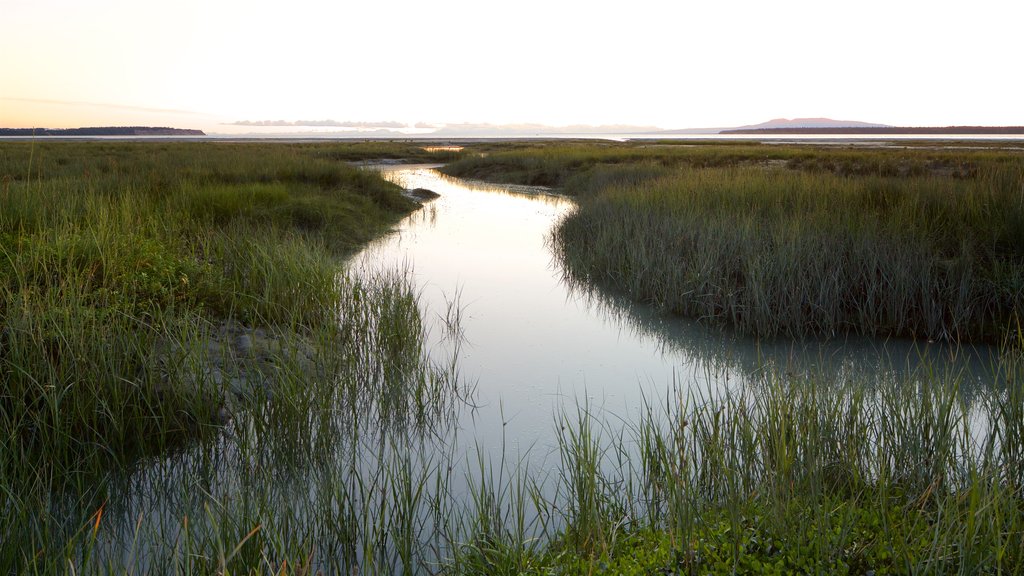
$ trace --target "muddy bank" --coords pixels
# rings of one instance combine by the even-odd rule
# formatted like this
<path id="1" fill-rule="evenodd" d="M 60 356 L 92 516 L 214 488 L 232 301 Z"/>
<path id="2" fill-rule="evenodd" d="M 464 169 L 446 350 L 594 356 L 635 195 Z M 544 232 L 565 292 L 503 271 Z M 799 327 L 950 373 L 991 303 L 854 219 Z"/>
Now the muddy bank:
<path id="1" fill-rule="evenodd" d="M 212 420 L 225 425 L 246 403 L 263 399 L 272 399 L 273 391 L 271 384 L 284 372 L 305 374 L 310 378 L 323 377 L 325 370 L 317 361 L 318 351 L 314 344 L 293 332 L 279 331 L 268 328 L 252 328 L 232 319 L 220 322 L 201 333 L 197 341 L 186 347 L 177 341 L 160 340 L 154 348 L 149 366 L 157 371 L 159 386 L 170 387 L 174 381 L 206 394 Z"/>

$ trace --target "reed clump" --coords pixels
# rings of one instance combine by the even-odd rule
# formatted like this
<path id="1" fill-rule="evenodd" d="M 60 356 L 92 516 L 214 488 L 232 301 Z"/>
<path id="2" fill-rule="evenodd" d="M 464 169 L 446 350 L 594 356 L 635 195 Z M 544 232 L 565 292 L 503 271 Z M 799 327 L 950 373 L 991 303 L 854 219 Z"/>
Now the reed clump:
<path id="1" fill-rule="evenodd" d="M 59 462 L 80 452 L 109 452 L 110 456 L 158 450 L 215 422 L 222 391 L 203 365 L 170 364 L 157 350 L 200 350 L 221 321 L 230 320 L 252 326 L 282 326 L 298 334 L 334 323 L 339 295 L 337 276 L 341 257 L 380 233 L 415 206 L 394 184 L 330 158 L 339 146 L 311 146 L 187 143 L 0 143 L 0 347 L 4 386 L 0 389 L 0 420 L 11 454 L 34 455 Z M 379 146 L 344 154 L 377 153 Z"/>
<path id="2" fill-rule="evenodd" d="M 810 373 L 798 376 L 769 368 L 743 387 L 676 390 L 645 404 L 638 415 L 623 421 L 584 405 L 567 407 L 555 424 L 561 431 L 557 467 L 520 502 L 510 497 L 503 511 L 526 505 L 542 530 L 545 546 L 508 539 L 492 547 L 487 569 L 469 573 L 580 574 L 676 574 L 794 573 L 855 574 L 1020 573 L 1024 561 L 1023 462 L 1020 448 L 1023 360 L 1019 347 L 992 366 L 998 384 L 992 389 L 970 391 L 957 373 L 938 373 L 926 366 L 903 380 L 828 382 Z"/>
<path id="3" fill-rule="evenodd" d="M 840 176 L 828 173 L 750 168 L 684 169 L 639 183 L 614 184 L 579 199 L 579 209 L 561 223 L 554 235 L 557 251 L 573 279 L 609 286 L 679 314 L 734 327 L 746 333 L 771 336 L 835 335 L 849 333 L 942 340 L 1003 342 L 1024 304 L 1024 206 L 1021 202 L 1022 167 L 997 168 L 970 180 L 938 177 Z"/>
<path id="4" fill-rule="evenodd" d="M 0 572 L 219 572 L 255 569 L 263 560 L 260 550 L 295 567 L 309 561 L 303 538 L 273 529 L 279 520 L 268 506 L 284 497 L 274 479 L 301 469 L 319 455 L 351 456 L 349 439 L 357 425 L 400 440 L 447 416 L 463 393 L 455 389 L 454 376 L 426 364 L 417 298 L 407 272 L 352 277 L 344 274 L 344 258 L 416 207 L 397 186 L 336 159 L 374 159 L 385 150 L 401 155 L 409 147 L 280 144 L 34 143 L 0 143 L 0 469 Z M 248 482 L 237 503 L 238 485 L 196 489 L 190 478 L 206 475 L 215 457 L 219 471 Z M 339 480 L 329 485 L 334 492 L 362 488 Z M 257 481 L 250 466 L 264 467 L 269 475 Z"/>

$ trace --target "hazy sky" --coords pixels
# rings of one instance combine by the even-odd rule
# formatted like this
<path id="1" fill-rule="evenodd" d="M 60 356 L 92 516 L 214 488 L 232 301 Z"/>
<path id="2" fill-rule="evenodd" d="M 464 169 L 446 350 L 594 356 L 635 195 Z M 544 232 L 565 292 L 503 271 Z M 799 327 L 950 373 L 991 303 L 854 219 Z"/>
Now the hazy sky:
<path id="1" fill-rule="evenodd" d="M 201 128 L 212 132 L 239 131 L 222 123 L 244 120 L 315 120 L 456 123 L 633 124 L 677 128 L 751 124 L 778 117 L 826 117 L 901 125 L 1024 125 L 1024 46 L 1019 42 L 1024 6 L 1020 0 L 902 1 L 622 1 L 498 0 L 494 1 L 140 0 L 0 0 L 0 127 L 138 124 Z"/>

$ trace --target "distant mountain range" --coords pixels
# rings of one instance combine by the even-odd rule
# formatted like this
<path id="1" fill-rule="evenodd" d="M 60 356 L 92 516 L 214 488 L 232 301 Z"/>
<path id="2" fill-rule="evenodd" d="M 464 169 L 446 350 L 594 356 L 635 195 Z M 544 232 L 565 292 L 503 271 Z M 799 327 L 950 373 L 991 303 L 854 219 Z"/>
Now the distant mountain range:
<path id="1" fill-rule="evenodd" d="M 151 127 L 133 126 L 131 127 L 91 127 L 60 129 L 34 128 L 0 128 L 0 136 L 42 137 L 47 136 L 206 136 L 202 130 L 183 129 L 164 127 Z"/>

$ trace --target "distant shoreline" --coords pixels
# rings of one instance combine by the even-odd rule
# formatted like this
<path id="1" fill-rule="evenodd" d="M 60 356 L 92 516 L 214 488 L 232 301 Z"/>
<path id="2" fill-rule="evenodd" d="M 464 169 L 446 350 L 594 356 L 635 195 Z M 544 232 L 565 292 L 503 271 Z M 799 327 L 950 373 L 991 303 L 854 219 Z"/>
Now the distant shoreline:
<path id="1" fill-rule="evenodd" d="M 60 129 L 36 128 L 0 128 L 0 136 L 15 137 L 51 137 L 74 136 L 207 136 L 202 130 L 159 127 L 129 126 L 131 127 L 91 127 Z"/>
<path id="2" fill-rule="evenodd" d="M 667 142 L 696 144 L 700 143 L 725 142 L 801 143 L 819 145 L 853 145 L 882 147 L 909 142 L 984 143 L 989 146 L 1003 141 L 1019 147 L 1024 140 L 1024 127 L 1018 132 L 980 133 L 969 131 L 959 134 L 942 131 L 915 134 L 899 131 L 884 133 L 861 133 L 828 129 L 817 132 L 784 130 L 734 131 L 718 133 L 692 134 L 641 133 L 625 134 L 553 134 L 475 135 L 471 136 L 451 135 L 430 135 L 358 136 L 346 134 L 282 135 L 224 134 L 182 130 L 171 133 L 85 134 L 80 132 L 54 131 L 44 134 L 37 130 L 35 134 L 11 133 L 11 129 L 0 129 L 0 142 L 29 142 L 34 140 L 49 142 L 180 142 L 257 143 L 272 142 L 286 144 L 345 142 L 402 142 L 426 144 L 461 144 L 474 143 L 576 141 L 581 142 L 596 141 L 646 143 Z"/>
<path id="3" fill-rule="evenodd" d="M 1024 126 L 949 126 L 945 127 L 792 127 L 720 130 L 719 134 L 740 134 L 755 135 L 778 134 L 853 135 L 913 135 L 917 134 L 930 135 L 1019 135 L 1024 134 Z"/>

